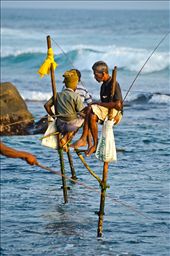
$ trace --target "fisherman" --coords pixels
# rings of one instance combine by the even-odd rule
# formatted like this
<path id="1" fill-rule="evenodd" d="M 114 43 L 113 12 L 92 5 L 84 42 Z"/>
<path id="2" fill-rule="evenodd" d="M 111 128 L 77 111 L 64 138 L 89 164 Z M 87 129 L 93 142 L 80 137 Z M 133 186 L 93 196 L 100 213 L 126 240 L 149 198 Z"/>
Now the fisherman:
<path id="1" fill-rule="evenodd" d="M 109 76 L 109 71 L 108 67 L 106 63 L 102 61 L 98 61 L 92 66 L 94 77 L 98 83 L 102 83 L 100 90 L 100 101 L 98 102 L 94 102 L 90 104 L 87 110 L 83 129 L 83 133 L 79 140 L 72 144 L 71 147 L 78 148 L 84 146 L 86 146 L 87 142 L 87 136 L 90 129 L 93 139 L 93 145 L 86 150 L 85 152 L 87 156 L 89 156 L 96 151 L 98 140 L 98 127 L 97 122 L 103 122 L 106 118 L 108 115 L 108 111 L 109 109 L 113 109 L 113 114 L 114 124 L 118 124 L 120 121 L 122 117 L 123 111 L 123 102 L 121 90 L 120 86 L 118 82 L 116 82 L 115 93 L 111 100 L 111 91 L 112 79 L 110 75 Z"/>
<path id="2" fill-rule="evenodd" d="M 56 102 L 53 102 L 53 97 L 48 100 L 45 104 L 44 106 L 46 110 L 49 115 L 53 116 L 53 111 L 52 113 L 51 107 L 56 104 L 57 111 L 57 115 L 58 115 L 56 123 L 57 131 L 59 131 L 63 136 L 61 140 L 60 141 L 60 147 L 61 147 L 66 150 L 68 148 L 64 146 L 71 140 L 71 139 L 75 133 L 82 125 L 84 121 L 83 117 L 78 115 L 78 111 L 79 113 L 84 107 L 83 103 L 79 94 L 75 93 L 76 87 L 77 89 L 78 79 L 77 72 L 74 70 L 70 71 L 66 71 L 63 76 L 64 78 L 64 82 L 66 87 L 63 92 L 57 93 L 57 98 Z"/>
<path id="3" fill-rule="evenodd" d="M 75 70 L 77 74 L 78 78 L 78 82 L 77 87 L 75 91 L 75 92 L 79 94 L 84 105 L 84 107 L 86 107 L 90 104 L 92 103 L 92 96 L 88 91 L 83 84 L 81 80 L 81 72 L 77 69 L 72 69 L 69 71 L 71 71 Z M 92 145 L 92 136 L 90 131 L 89 131 L 87 140 L 88 142 L 88 146 L 91 147 Z M 66 88 L 64 84 L 62 91 L 63 90 Z M 81 112 L 82 116 L 84 116 L 83 112 L 82 114 Z M 84 108 L 84 112 L 86 111 Z"/>
<path id="4" fill-rule="evenodd" d="M 19 158 L 26 161 L 28 164 L 32 165 L 36 165 L 38 163 L 36 157 L 30 153 L 23 151 L 19 151 L 5 145 L 4 143 L 0 142 L 0 154 L 10 158 Z"/>

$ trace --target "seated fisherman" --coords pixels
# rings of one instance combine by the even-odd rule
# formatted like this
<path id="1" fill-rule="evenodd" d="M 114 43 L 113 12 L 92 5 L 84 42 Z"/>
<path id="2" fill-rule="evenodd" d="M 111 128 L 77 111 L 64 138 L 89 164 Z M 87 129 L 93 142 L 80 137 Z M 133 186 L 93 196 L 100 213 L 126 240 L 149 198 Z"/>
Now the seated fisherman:
<path id="1" fill-rule="evenodd" d="M 78 78 L 78 82 L 77 87 L 75 91 L 75 92 L 79 94 L 83 103 L 85 107 L 92 103 L 92 96 L 88 91 L 83 84 L 81 80 L 81 72 L 77 69 L 72 69 L 69 71 L 71 71 L 75 70 L 77 74 Z M 92 136 L 89 130 L 88 138 L 87 139 L 89 148 L 90 147 L 92 146 Z M 62 91 L 63 90 L 66 88 L 64 84 Z M 84 115 L 82 112 L 81 114 L 84 116 Z M 84 111 L 86 111 L 85 108 Z"/>
<path id="2" fill-rule="evenodd" d="M 100 90 L 100 102 L 94 102 L 88 107 L 86 115 L 83 129 L 83 133 L 80 139 L 76 142 L 71 145 L 72 147 L 77 148 L 84 146 L 87 144 L 87 137 L 89 130 L 91 131 L 93 139 L 93 145 L 86 150 L 86 155 L 89 156 L 96 151 L 98 140 L 98 128 L 97 124 L 98 120 L 103 121 L 105 120 L 108 115 L 108 111 L 109 109 L 113 109 L 113 116 L 114 122 L 115 124 L 119 123 L 122 117 L 123 105 L 122 101 L 123 102 L 121 90 L 118 81 L 116 84 L 115 93 L 112 99 L 111 98 L 111 82 L 112 78 L 109 74 L 108 67 L 106 63 L 102 61 L 98 61 L 92 67 L 95 79 L 100 83 L 102 82 L 102 84 Z"/>
<path id="3" fill-rule="evenodd" d="M 44 106 L 46 110 L 49 115 L 53 116 L 53 111 L 52 113 L 51 107 L 56 104 L 57 111 L 57 115 L 58 115 L 56 123 L 57 129 L 61 134 L 62 132 L 63 137 L 60 141 L 60 147 L 64 147 L 67 143 L 72 137 L 75 133 L 79 127 L 81 127 L 84 121 L 84 119 L 80 116 L 78 114 L 84 107 L 84 106 L 80 97 L 75 91 L 77 87 L 78 82 L 78 78 L 77 74 L 75 70 L 71 70 L 73 71 L 66 71 L 63 76 L 64 78 L 64 82 L 66 87 L 63 92 L 57 93 L 57 98 L 56 102 L 53 102 L 53 96 Z"/>

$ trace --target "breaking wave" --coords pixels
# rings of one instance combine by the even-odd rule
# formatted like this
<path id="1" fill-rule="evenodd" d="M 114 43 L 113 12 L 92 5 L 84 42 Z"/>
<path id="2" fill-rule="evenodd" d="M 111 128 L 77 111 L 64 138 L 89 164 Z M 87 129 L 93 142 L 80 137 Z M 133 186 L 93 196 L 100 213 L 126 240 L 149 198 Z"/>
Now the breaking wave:
<path id="1" fill-rule="evenodd" d="M 138 104 L 147 104 L 145 103 L 151 104 L 149 103 L 158 104 L 169 104 L 170 102 L 170 94 L 164 94 L 157 92 L 155 93 L 139 93 L 136 95 L 135 96 L 130 94 L 127 99 L 126 102 L 129 104 L 133 103 Z M 40 92 L 34 91 L 25 91 L 21 93 L 21 94 L 25 101 L 35 101 L 39 102 L 42 101 L 46 101 L 52 96 L 51 92 L 49 93 Z M 94 96 L 93 96 L 94 98 L 96 97 Z"/>
<path id="2" fill-rule="evenodd" d="M 103 60 L 108 63 L 108 64 L 111 69 L 113 65 L 113 59 L 119 69 L 132 72 L 136 72 L 139 71 L 151 52 L 145 49 L 130 48 L 124 47 L 118 47 L 114 45 L 110 46 L 96 46 L 78 45 L 67 48 L 69 47 L 64 47 L 65 53 L 61 52 L 61 48 L 55 56 L 55 59 L 59 65 L 58 68 L 63 69 L 69 64 L 73 65 L 82 71 L 91 71 L 91 68 L 94 63 L 99 60 Z M 21 63 L 27 62 L 26 63 L 38 67 L 42 62 L 46 56 L 46 52 L 42 49 L 36 48 L 33 49 L 29 48 L 28 49 L 19 51 L 17 50 L 12 52 L 8 49 L 6 52 L 2 53 L 2 64 L 7 65 Z M 170 52 L 156 52 L 149 61 L 144 68 L 142 72 L 145 73 L 159 72 L 170 68 Z M 29 66 L 26 67 L 29 68 Z"/>
<path id="3" fill-rule="evenodd" d="M 49 93 L 45 92 L 47 93 L 42 92 L 32 91 L 23 91 L 25 92 L 21 92 L 21 96 L 22 96 L 24 100 L 29 101 L 37 101 L 37 102 L 41 101 L 45 101 L 50 100 L 48 99 L 52 97 L 52 93 L 51 92 Z"/>
<path id="4" fill-rule="evenodd" d="M 140 93 L 134 96 L 130 95 L 128 95 L 128 97 L 127 102 L 129 103 L 144 104 L 148 103 L 148 104 L 152 103 L 159 104 L 169 104 L 170 102 L 170 94 L 165 94 L 157 92 L 153 93 Z"/>

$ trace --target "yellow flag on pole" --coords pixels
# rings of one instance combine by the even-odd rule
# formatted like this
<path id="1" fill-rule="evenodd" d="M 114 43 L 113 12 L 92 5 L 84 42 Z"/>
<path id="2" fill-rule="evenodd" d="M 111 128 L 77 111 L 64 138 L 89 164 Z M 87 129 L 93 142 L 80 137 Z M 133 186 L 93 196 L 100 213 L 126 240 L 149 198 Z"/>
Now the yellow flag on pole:
<path id="1" fill-rule="evenodd" d="M 45 75 L 48 75 L 50 72 L 51 64 L 53 64 L 54 71 L 58 65 L 54 60 L 54 54 L 52 48 L 49 48 L 47 53 L 47 57 L 43 64 L 41 66 L 39 70 L 38 69 L 38 74 L 39 74 L 41 78 Z"/>

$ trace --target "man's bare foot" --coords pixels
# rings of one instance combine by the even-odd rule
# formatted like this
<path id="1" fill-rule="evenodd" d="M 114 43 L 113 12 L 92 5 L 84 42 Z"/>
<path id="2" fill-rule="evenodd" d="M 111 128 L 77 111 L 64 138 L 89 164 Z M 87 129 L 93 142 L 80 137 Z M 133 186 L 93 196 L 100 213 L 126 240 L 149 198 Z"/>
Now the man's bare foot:
<path id="1" fill-rule="evenodd" d="M 80 139 L 74 143 L 70 145 L 70 147 L 77 148 L 81 147 L 86 146 L 87 142 L 87 140 L 85 139 Z"/>
<path id="2" fill-rule="evenodd" d="M 85 151 L 86 156 L 88 156 L 88 158 L 91 154 L 95 153 L 97 147 L 94 145 L 93 146 L 89 148 L 89 149 Z"/>

